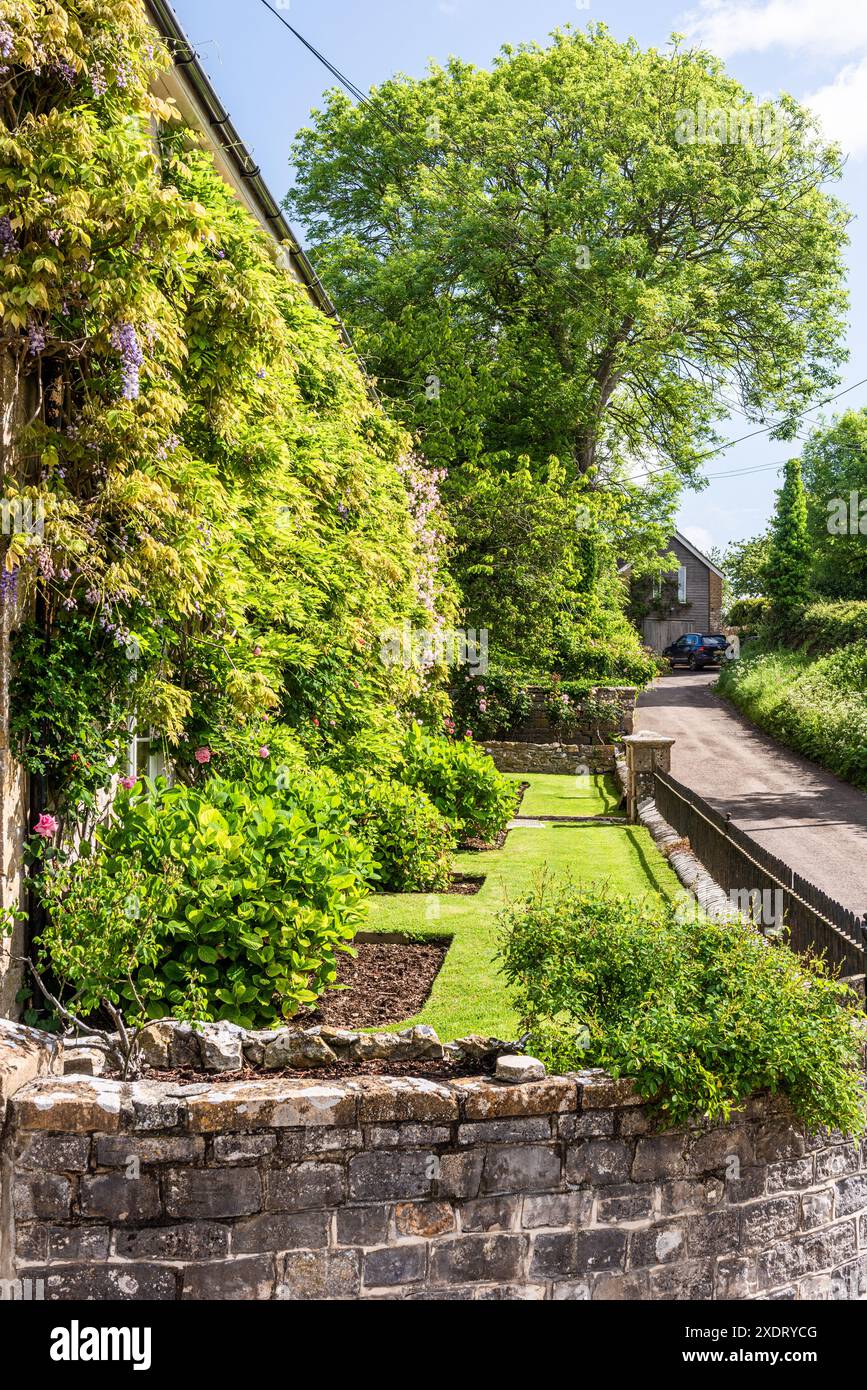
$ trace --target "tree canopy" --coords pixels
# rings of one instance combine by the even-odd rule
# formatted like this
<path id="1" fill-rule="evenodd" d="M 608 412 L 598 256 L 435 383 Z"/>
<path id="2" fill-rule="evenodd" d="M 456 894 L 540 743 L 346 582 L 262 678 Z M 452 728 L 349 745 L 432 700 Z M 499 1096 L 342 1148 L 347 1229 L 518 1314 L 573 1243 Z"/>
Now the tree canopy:
<path id="1" fill-rule="evenodd" d="M 713 56 L 674 45 L 665 53 L 617 41 L 599 24 L 583 32 L 557 31 L 548 46 L 505 47 L 489 72 L 454 59 L 419 79 L 397 76 L 372 91 L 363 105 L 334 90 L 295 143 L 296 184 L 287 205 L 303 220 L 325 277 L 382 391 L 435 463 L 451 470 L 446 496 L 460 499 L 457 576 L 468 594 L 487 523 L 472 499 L 488 492 L 483 477 L 526 469 L 538 479 L 556 458 L 565 489 L 583 477 L 592 493 L 615 488 L 627 497 L 624 515 L 644 515 L 650 527 L 623 528 L 608 550 L 641 566 L 667 536 L 671 498 L 663 472 L 693 479 L 702 455 L 719 443 L 718 422 L 734 404 L 754 419 L 784 416 L 780 435 L 792 434 L 791 416 L 836 381 L 844 301 L 842 258 L 848 214 L 825 190 L 840 172 L 839 151 L 820 142 L 810 116 L 789 98 L 759 107 Z M 690 129 L 685 113 L 733 112 L 740 121 L 735 139 Z M 493 568 L 501 549 L 493 536 L 482 563 Z M 637 458 L 649 474 L 629 482 Z M 506 547 L 509 565 L 517 558 L 513 540 Z"/>

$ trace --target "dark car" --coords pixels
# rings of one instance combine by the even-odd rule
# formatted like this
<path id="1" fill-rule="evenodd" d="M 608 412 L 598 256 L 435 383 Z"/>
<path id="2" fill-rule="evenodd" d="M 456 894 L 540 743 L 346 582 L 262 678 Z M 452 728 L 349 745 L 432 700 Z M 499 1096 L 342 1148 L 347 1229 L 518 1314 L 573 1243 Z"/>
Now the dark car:
<path id="1" fill-rule="evenodd" d="M 672 667 L 683 664 L 694 670 L 721 663 L 725 656 L 728 640 L 724 635 L 691 633 L 684 635 L 664 649 L 663 654 L 669 661 Z"/>

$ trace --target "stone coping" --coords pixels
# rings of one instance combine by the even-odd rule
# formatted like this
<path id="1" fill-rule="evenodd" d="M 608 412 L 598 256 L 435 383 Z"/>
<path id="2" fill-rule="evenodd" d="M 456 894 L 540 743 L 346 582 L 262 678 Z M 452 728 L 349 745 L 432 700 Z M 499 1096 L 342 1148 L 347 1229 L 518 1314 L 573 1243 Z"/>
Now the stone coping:
<path id="1" fill-rule="evenodd" d="M 411 1077 L 361 1076 L 330 1080 L 287 1077 L 206 1083 L 183 1083 L 150 1079 L 129 1082 L 81 1075 L 36 1078 L 20 1089 L 10 1104 L 10 1117 L 18 1130 L 74 1133 L 173 1130 L 199 1134 L 241 1132 L 264 1128 L 351 1127 L 364 1124 L 414 1123 L 439 1124 L 620 1110 L 627 1112 L 643 1106 L 629 1079 L 616 1080 L 599 1068 L 517 1084 L 473 1077 L 445 1081 Z M 745 1102 L 739 1115 L 754 1119 L 791 1114 L 786 1098 L 758 1095 Z M 687 1128 L 708 1128 L 708 1122 L 698 1117 Z"/>
<path id="2" fill-rule="evenodd" d="M 20 1088 L 38 1077 L 63 1073 L 63 1045 L 60 1038 L 9 1020 L 0 1018 L 0 1126 L 2 1126 L 9 1101 Z"/>
<path id="3" fill-rule="evenodd" d="M 18 1092 L 12 1104 L 15 1125 L 22 1130 L 115 1132 L 121 1129 L 181 1128 L 198 1133 L 309 1126 L 353 1126 L 359 1123 L 445 1122 L 571 1113 L 640 1105 L 630 1081 L 616 1081 L 599 1069 L 516 1084 L 472 1077 L 445 1081 L 409 1077 L 363 1076 L 331 1080 L 280 1078 L 189 1084 L 151 1079 L 131 1082 L 79 1075 L 35 1079 Z"/>

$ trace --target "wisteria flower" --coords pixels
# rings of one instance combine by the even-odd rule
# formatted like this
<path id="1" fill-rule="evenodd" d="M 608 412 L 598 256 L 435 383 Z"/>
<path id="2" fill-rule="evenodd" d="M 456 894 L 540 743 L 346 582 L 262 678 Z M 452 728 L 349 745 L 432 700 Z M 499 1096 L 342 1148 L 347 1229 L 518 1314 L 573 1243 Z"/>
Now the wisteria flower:
<path id="1" fill-rule="evenodd" d="M 144 359 L 144 355 L 139 344 L 134 326 L 129 323 L 122 323 L 114 326 L 111 332 L 111 343 L 121 356 L 122 392 L 123 398 L 129 400 L 138 398 L 140 389 L 139 372 Z"/>
<path id="2" fill-rule="evenodd" d="M 90 69 L 90 76 L 91 88 L 94 98 L 98 99 L 102 97 L 107 90 L 108 83 L 105 77 L 103 65 L 99 62 L 94 62 Z"/>
<path id="3" fill-rule="evenodd" d="M 40 353 L 44 350 L 46 341 L 44 328 L 33 320 L 28 323 L 28 351 L 30 355 L 34 356 Z"/>
<path id="4" fill-rule="evenodd" d="M 196 749 L 194 755 L 195 759 L 199 764 L 204 765 L 210 763 L 211 759 L 211 751 L 209 747 L 205 746 Z"/>
<path id="5" fill-rule="evenodd" d="M 12 228 L 10 218 L 5 214 L 0 217 L 0 247 L 4 256 L 5 256 L 19 249 L 19 244 Z"/>
<path id="6" fill-rule="evenodd" d="M 55 817 L 46 813 L 42 813 L 33 828 L 34 833 L 45 840 L 51 839 L 57 831 L 58 827 L 58 822 Z"/>

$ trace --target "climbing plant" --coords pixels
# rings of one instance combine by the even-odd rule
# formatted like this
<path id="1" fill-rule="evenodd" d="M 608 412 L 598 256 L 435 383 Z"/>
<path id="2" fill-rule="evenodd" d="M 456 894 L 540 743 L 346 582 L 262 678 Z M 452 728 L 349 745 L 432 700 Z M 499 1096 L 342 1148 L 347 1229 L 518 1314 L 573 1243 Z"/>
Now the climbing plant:
<path id="1" fill-rule="evenodd" d="M 276 247 L 217 174 L 210 156 L 170 102 L 155 94 L 155 79 L 170 60 L 136 0 L 0 0 L 0 349 L 9 355 L 24 423 L 2 463 L 2 495 L 26 501 L 40 522 L 3 538 L 2 598 L 27 616 L 19 637 L 13 725 L 25 764 L 46 777 L 47 797 L 76 815 L 117 768 L 127 718 L 152 728 L 164 740 L 182 777 L 197 778 L 206 764 L 230 761 L 264 723 L 288 723 L 311 754 L 327 758 L 350 745 L 357 760 L 373 759 L 395 744 L 398 710 L 436 699 L 434 673 L 387 666 L 379 659 L 379 633 L 394 622 L 428 623 L 449 613 L 447 585 L 436 579 L 441 536 L 416 504 L 425 463 L 413 458 L 410 437 L 386 418 L 337 330 L 275 258 Z"/>

